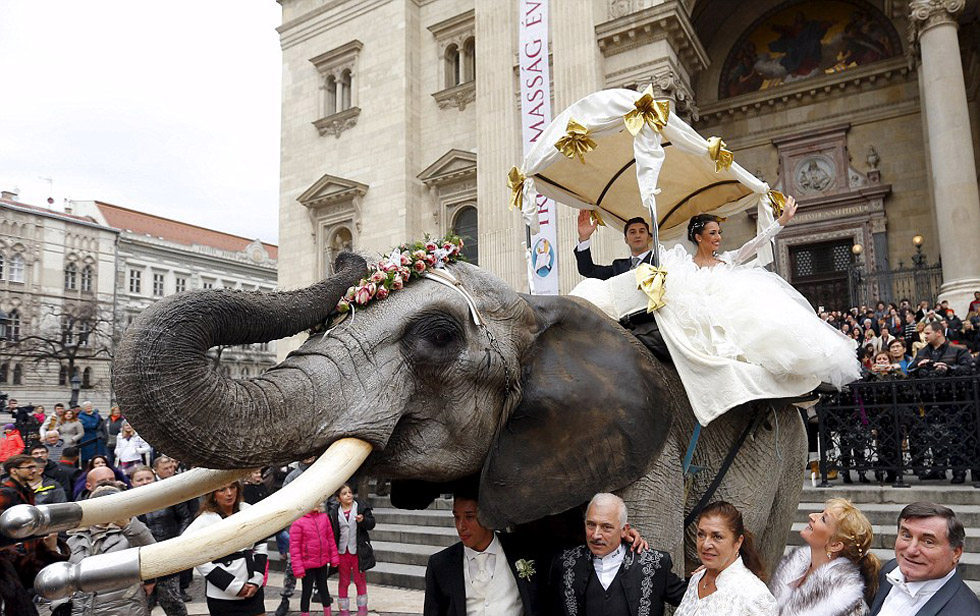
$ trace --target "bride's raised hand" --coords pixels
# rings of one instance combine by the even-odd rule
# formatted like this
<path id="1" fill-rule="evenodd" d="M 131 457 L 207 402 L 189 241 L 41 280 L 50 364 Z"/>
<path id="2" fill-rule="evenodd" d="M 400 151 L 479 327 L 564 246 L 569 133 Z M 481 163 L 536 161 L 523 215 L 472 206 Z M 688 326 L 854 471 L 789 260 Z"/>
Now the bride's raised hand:
<path id="1" fill-rule="evenodd" d="M 787 196 L 783 211 L 777 220 L 781 226 L 785 227 L 795 215 L 798 205 L 794 197 L 790 196 Z"/>

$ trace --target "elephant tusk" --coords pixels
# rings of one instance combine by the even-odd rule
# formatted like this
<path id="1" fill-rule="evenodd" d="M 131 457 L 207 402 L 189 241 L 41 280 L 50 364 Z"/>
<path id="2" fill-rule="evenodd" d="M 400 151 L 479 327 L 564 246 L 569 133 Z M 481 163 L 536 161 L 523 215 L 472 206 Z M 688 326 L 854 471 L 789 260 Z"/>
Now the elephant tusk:
<path id="1" fill-rule="evenodd" d="M 0 517 L 0 533 L 10 538 L 19 539 L 98 524 L 105 524 L 123 517 L 134 516 L 164 508 L 207 493 L 244 476 L 251 471 L 242 469 L 220 470 L 196 468 L 189 471 L 135 490 L 129 490 L 97 499 L 46 505 L 17 505 L 5 511 Z"/>
<path id="2" fill-rule="evenodd" d="M 275 498 L 267 498 L 253 506 L 204 529 L 155 544 L 87 558 L 77 564 L 57 563 L 44 568 L 35 579 L 35 590 L 42 596 L 49 599 L 65 598 L 75 591 L 87 592 L 125 587 L 140 581 L 164 576 L 220 558 L 272 535 L 307 513 L 339 488 L 360 466 L 371 452 L 372 446 L 365 441 L 354 438 L 344 438 L 333 443 L 322 456 L 299 477 L 277 493 Z"/>

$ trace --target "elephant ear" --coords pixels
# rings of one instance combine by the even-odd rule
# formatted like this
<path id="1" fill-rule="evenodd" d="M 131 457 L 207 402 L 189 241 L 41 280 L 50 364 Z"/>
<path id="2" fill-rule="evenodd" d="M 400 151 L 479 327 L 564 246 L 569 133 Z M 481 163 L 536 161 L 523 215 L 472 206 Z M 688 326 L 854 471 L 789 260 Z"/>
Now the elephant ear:
<path id="1" fill-rule="evenodd" d="M 535 315 L 538 328 L 537 337 L 522 359 L 522 399 L 505 424 L 501 426 L 489 452 L 481 474 L 479 511 L 482 524 L 492 528 L 504 528 L 561 512 L 588 501 L 596 493 L 617 490 L 640 478 L 663 449 L 673 416 L 664 373 L 672 369 L 661 364 L 631 334 L 583 300 L 550 296 L 525 296 Z"/>

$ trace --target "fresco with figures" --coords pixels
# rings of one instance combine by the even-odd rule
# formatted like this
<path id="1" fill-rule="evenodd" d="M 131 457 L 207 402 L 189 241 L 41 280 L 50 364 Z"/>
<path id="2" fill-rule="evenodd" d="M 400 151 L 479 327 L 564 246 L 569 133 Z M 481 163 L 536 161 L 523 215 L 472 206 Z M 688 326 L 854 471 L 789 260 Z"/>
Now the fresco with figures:
<path id="1" fill-rule="evenodd" d="M 900 40 L 892 25 L 874 8 L 862 2 L 850 2 L 839 0 L 809 0 L 779 7 L 759 19 L 738 42 L 727 59 L 722 72 L 719 98 L 733 97 L 774 87 L 783 84 L 847 70 L 896 56 L 902 52 Z"/>

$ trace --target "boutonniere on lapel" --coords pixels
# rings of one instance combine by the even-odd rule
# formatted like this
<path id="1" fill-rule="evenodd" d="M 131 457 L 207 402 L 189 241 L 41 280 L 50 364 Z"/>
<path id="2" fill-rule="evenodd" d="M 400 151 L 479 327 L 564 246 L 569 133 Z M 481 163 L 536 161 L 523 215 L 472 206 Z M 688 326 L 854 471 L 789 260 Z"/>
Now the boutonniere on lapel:
<path id="1" fill-rule="evenodd" d="M 536 572 L 534 568 L 534 560 L 519 559 L 514 563 L 519 577 L 529 581 Z"/>

